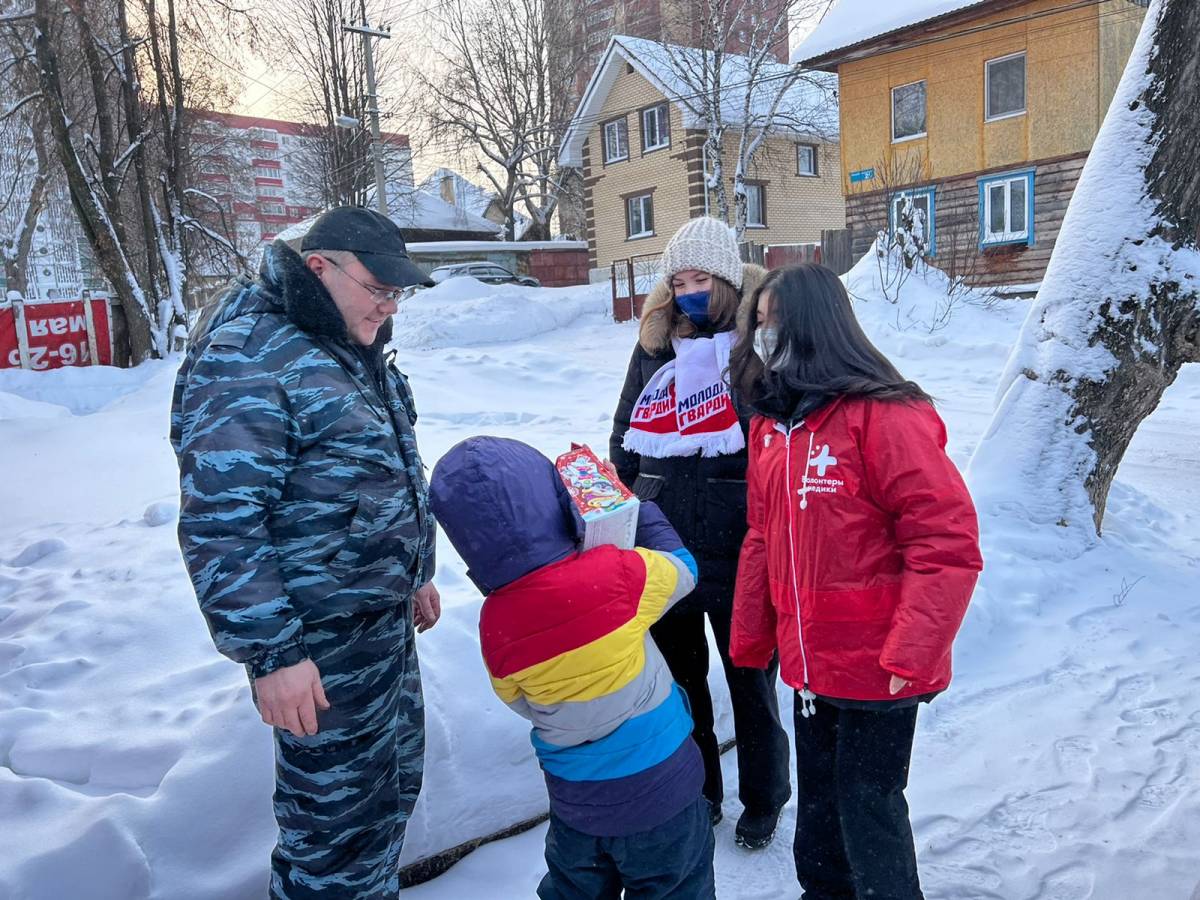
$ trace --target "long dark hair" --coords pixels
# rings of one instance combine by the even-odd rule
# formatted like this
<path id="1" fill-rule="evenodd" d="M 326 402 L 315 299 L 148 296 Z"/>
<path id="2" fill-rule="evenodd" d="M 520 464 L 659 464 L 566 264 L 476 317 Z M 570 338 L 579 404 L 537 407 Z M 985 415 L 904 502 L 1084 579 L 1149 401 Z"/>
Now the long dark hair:
<path id="1" fill-rule="evenodd" d="M 864 396 L 887 401 L 933 401 L 917 384 L 904 378 L 891 362 L 872 344 L 857 321 L 844 285 L 830 269 L 816 264 L 802 264 L 771 271 L 749 300 L 749 317 L 730 356 L 730 382 L 753 410 L 784 421 L 803 414 L 839 395 Z M 753 348 L 757 304 L 763 293 L 770 293 L 773 323 L 778 329 L 778 343 L 765 365 Z"/>

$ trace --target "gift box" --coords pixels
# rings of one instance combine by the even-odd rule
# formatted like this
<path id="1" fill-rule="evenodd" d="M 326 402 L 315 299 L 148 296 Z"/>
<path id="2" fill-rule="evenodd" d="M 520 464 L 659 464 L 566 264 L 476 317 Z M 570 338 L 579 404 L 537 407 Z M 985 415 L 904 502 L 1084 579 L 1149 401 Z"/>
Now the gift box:
<path id="1" fill-rule="evenodd" d="M 622 549 L 631 549 L 635 546 L 639 500 L 588 446 L 572 445 L 572 449 L 556 459 L 556 467 L 585 523 L 584 550 L 610 543 Z"/>

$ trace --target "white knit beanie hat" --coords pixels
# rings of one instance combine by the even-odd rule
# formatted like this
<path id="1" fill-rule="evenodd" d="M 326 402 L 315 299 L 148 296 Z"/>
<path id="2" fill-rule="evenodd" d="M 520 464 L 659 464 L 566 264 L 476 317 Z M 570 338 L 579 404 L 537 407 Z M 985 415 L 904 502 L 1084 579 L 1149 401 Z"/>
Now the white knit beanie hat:
<path id="1" fill-rule="evenodd" d="M 734 230 L 718 219 L 705 216 L 688 221 L 670 240 L 662 257 L 663 276 L 668 279 L 680 272 L 691 269 L 706 272 L 725 280 L 740 290 L 743 279 L 742 262 Z"/>

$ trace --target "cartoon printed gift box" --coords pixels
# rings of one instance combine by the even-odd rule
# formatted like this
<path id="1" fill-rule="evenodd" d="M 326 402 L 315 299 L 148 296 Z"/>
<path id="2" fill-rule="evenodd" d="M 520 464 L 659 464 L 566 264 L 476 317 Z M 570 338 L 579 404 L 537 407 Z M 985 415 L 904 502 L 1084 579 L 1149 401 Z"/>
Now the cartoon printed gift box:
<path id="1" fill-rule="evenodd" d="M 639 501 L 634 495 L 588 446 L 573 445 L 570 451 L 557 458 L 556 467 L 585 522 L 584 550 L 611 543 L 622 549 L 631 549 L 635 546 Z"/>

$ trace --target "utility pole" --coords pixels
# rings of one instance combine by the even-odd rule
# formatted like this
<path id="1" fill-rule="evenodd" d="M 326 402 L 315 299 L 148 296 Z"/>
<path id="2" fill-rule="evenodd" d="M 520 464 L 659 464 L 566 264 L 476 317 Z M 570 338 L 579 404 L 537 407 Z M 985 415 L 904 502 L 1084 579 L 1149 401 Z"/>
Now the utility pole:
<path id="1" fill-rule="evenodd" d="M 388 212 L 381 132 L 373 53 L 372 38 L 390 39 L 390 29 L 375 29 L 370 27 L 367 20 L 365 0 L 362 0 L 362 26 L 342 24 L 344 31 L 362 34 L 368 93 L 368 110 L 370 117 L 372 140 L 372 152 L 374 164 L 377 206 L 380 213 L 387 216 Z"/>

